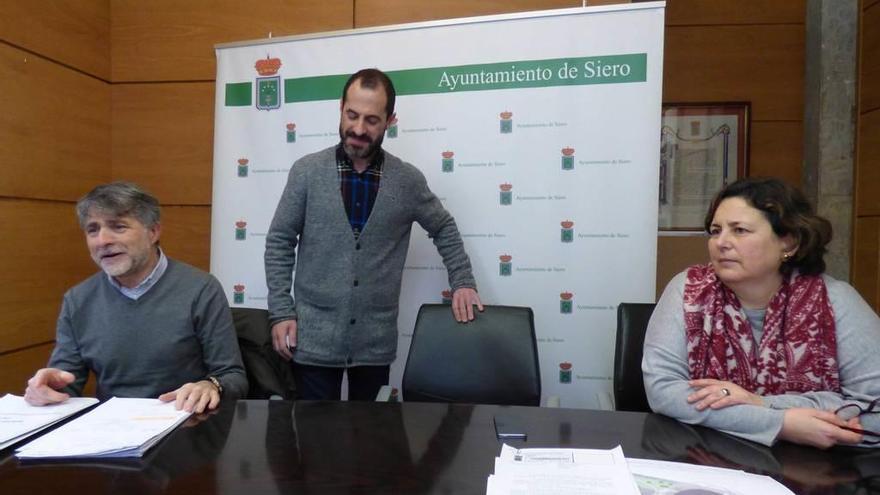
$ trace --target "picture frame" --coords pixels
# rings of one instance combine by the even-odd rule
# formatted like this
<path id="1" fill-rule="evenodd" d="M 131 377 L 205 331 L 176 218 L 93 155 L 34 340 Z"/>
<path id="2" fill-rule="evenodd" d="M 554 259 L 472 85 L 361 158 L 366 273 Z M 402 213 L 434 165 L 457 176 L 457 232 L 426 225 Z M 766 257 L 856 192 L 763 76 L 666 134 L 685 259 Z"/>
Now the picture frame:
<path id="1" fill-rule="evenodd" d="M 663 103 L 661 133 L 658 229 L 664 231 L 703 232 L 704 217 L 713 197 L 723 186 L 748 175 L 750 104 L 746 102 L 726 102 L 722 103 Z"/>

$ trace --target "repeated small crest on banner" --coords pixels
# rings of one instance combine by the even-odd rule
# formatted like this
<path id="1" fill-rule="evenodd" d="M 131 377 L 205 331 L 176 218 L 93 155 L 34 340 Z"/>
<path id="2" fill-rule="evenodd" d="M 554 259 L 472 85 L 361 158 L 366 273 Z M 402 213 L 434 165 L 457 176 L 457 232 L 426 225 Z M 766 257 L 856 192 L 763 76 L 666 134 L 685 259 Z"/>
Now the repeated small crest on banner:
<path id="1" fill-rule="evenodd" d="M 571 314 L 573 311 L 573 293 L 567 291 L 560 293 L 560 314 Z"/>
<path id="2" fill-rule="evenodd" d="M 572 363 L 568 362 L 559 363 L 559 382 L 564 384 L 568 384 L 572 383 Z"/>
<path id="3" fill-rule="evenodd" d="M 441 168 L 443 173 L 450 173 L 454 171 L 454 152 L 450 151 L 445 151 L 441 153 L 442 157 Z"/>
<path id="4" fill-rule="evenodd" d="M 233 304 L 243 304 L 245 299 L 245 285 L 241 284 L 236 284 L 233 288 Z"/>
<path id="5" fill-rule="evenodd" d="M 500 133 L 505 134 L 512 133 L 513 129 L 513 123 L 512 119 L 513 113 L 509 111 L 504 111 L 499 114 L 500 118 Z"/>
<path id="6" fill-rule="evenodd" d="M 504 254 L 499 256 L 500 263 L 499 266 L 499 272 L 500 276 L 512 276 L 512 255 Z"/>
<path id="7" fill-rule="evenodd" d="M 573 227 L 575 222 L 568 220 L 564 221 L 560 222 L 561 228 L 561 242 L 565 243 L 569 243 L 573 242 L 574 238 L 574 231 Z"/>
<path id="8" fill-rule="evenodd" d="M 234 237 L 236 241 L 242 241 L 246 240 L 247 234 L 246 228 L 247 222 L 243 220 L 239 220 L 235 222 L 235 237 Z"/>
<path id="9" fill-rule="evenodd" d="M 296 143 L 296 124 L 291 122 L 291 123 L 286 124 L 286 143 Z"/>
<path id="10" fill-rule="evenodd" d="M 512 205 L 512 193 L 511 191 L 513 186 L 509 183 L 504 183 L 499 185 L 500 193 L 500 205 Z"/>
<path id="11" fill-rule="evenodd" d="M 398 120 L 395 114 L 388 123 L 388 126 L 386 130 L 386 136 L 392 139 L 398 137 Z"/>
<path id="12" fill-rule="evenodd" d="M 280 58 L 271 58 L 267 53 L 267 57 L 256 61 L 255 68 L 260 77 L 256 77 L 256 108 L 260 110 L 272 110 L 280 108 L 282 101 L 282 88 L 281 77 L 277 74 L 282 64 Z"/>
<path id="13" fill-rule="evenodd" d="M 237 177 L 248 177 L 248 166 L 249 160 L 246 158 L 239 158 L 237 161 Z"/>
<path id="14" fill-rule="evenodd" d="M 566 147 L 561 150 L 562 155 L 561 160 L 561 166 L 562 170 L 574 170 L 575 156 L 574 158 L 575 149 L 570 147 Z"/>

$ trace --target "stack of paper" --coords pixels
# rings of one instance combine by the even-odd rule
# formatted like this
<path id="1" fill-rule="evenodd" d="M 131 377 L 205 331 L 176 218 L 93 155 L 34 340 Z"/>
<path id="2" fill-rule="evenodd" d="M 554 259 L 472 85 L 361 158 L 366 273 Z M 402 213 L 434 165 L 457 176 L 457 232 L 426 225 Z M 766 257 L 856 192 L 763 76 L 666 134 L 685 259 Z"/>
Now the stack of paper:
<path id="1" fill-rule="evenodd" d="M 747 495 L 757 493 L 768 495 L 794 495 L 791 491 L 770 477 L 729 469 L 671 462 L 636 459 L 625 459 L 620 446 L 610 450 L 567 449 L 516 449 L 503 444 L 500 456 L 496 458 L 494 475 L 490 475 L 487 484 L 487 495 L 510 494 L 546 494 L 550 495 L 581 494 L 608 495 L 616 494 L 651 495 L 671 495 L 687 493 L 706 495 Z"/>
<path id="2" fill-rule="evenodd" d="M 156 399 L 131 399 L 113 398 L 92 411 L 33 441 L 16 450 L 16 456 L 21 459 L 88 457 L 92 458 L 123 457 L 140 457 L 161 439 L 192 414 L 176 410 L 173 402 L 163 403 Z"/>
<path id="3" fill-rule="evenodd" d="M 739 470 L 672 462 L 628 458 L 627 461 L 641 491 L 641 495 L 670 495 L 682 493 L 691 493 L 709 495 L 748 495 L 758 493 L 765 495 L 795 495 L 789 489 L 772 478 Z"/>
<path id="4" fill-rule="evenodd" d="M 487 495 L 505 494 L 540 494 L 565 495 L 569 494 L 624 495 L 640 495 L 635 480 L 628 467 L 620 446 L 610 450 L 574 449 L 516 449 L 504 444 L 500 455 L 495 461 L 494 475 L 489 476 L 487 487 Z"/>
<path id="5" fill-rule="evenodd" d="M 97 403 L 98 399 L 90 398 L 71 398 L 63 403 L 44 406 L 33 406 L 25 402 L 23 397 L 8 394 L 0 399 L 0 450 L 42 430 L 63 419 Z"/>

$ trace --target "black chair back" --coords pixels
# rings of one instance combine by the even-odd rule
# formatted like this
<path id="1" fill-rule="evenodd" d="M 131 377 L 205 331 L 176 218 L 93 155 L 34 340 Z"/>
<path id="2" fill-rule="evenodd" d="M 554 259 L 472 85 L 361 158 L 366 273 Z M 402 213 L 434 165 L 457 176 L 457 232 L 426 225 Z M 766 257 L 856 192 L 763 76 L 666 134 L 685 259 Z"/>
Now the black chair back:
<path id="1" fill-rule="evenodd" d="M 645 335 L 648 323 L 655 306 L 653 303 L 622 303 L 618 306 L 617 321 L 617 331 L 614 364 L 614 374 L 613 393 L 616 410 L 647 412 L 651 412 L 646 396 L 641 368 Z"/>
<path id="2" fill-rule="evenodd" d="M 449 305 L 425 304 L 420 309 L 416 321 L 402 383 L 403 401 L 412 401 L 539 406 L 541 396 L 541 384 L 533 314 L 531 308 L 486 305 L 484 312 L 478 314 L 474 321 L 464 324 L 455 321 Z"/>
<path id="3" fill-rule="evenodd" d="M 243 362 L 249 383 L 248 399 L 267 399 L 274 395 L 286 399 L 293 399 L 295 394 L 295 388 L 292 369 L 289 363 L 285 362 L 273 349 L 270 334 L 271 330 L 268 321 L 268 312 L 262 309 L 244 308 L 231 308 Z"/>

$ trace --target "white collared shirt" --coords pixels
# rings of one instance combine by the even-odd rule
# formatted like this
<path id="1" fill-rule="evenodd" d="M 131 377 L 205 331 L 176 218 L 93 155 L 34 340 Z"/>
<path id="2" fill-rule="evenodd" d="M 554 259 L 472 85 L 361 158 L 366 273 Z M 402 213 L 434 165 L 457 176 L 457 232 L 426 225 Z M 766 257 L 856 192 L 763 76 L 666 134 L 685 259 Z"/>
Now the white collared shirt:
<path id="1" fill-rule="evenodd" d="M 156 284 L 166 270 L 169 262 L 160 247 L 159 250 L 159 259 L 157 265 L 149 275 L 135 287 L 129 288 L 122 286 L 113 276 L 107 275 L 111 284 L 125 296 L 133 300 L 137 300 Z"/>

